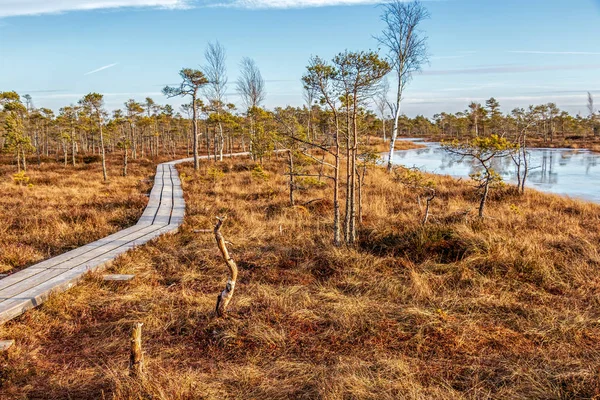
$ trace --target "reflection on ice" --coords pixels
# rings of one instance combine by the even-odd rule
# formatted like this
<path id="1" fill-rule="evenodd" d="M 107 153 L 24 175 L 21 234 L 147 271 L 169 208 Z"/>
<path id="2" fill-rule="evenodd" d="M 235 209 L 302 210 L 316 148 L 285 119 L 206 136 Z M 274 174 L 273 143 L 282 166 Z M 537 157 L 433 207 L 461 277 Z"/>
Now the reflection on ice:
<path id="1" fill-rule="evenodd" d="M 530 149 L 530 168 L 527 187 L 543 191 L 585 199 L 600 203 L 600 169 L 599 165 L 600 155 L 586 150 L 558 149 Z M 416 167 L 429 172 L 448 175 L 456 177 L 467 177 L 476 170 L 475 164 L 468 160 L 462 160 L 458 157 L 445 152 L 438 143 L 421 143 L 427 145 L 427 148 L 399 151 L 394 154 L 394 162 L 409 167 Z M 516 183 L 516 170 L 511 158 L 498 159 L 494 167 L 507 182 Z"/>

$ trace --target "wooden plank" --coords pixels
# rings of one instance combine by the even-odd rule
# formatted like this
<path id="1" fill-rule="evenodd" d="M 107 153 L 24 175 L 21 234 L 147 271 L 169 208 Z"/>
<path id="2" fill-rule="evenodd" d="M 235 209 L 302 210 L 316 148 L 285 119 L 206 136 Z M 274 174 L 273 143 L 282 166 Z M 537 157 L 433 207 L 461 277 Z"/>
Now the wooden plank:
<path id="1" fill-rule="evenodd" d="M 169 223 L 171 214 L 173 209 L 172 192 L 171 190 L 165 190 L 163 195 L 163 199 L 160 207 L 156 214 L 153 224 L 159 224 L 166 225 Z"/>
<path id="2" fill-rule="evenodd" d="M 159 208 L 152 223 L 155 224 L 160 224 L 167 225 L 169 222 L 172 209 L 172 195 L 173 197 L 171 178 L 170 178 L 172 173 L 177 173 L 172 171 L 170 167 L 162 165 L 165 171 L 164 180 L 165 182 L 163 187 L 161 200 Z"/>
<path id="3" fill-rule="evenodd" d="M 81 256 L 97 248 L 105 245 L 109 242 L 119 239 L 132 233 L 134 233 L 145 227 L 143 225 L 139 226 L 135 225 L 126 229 L 125 229 L 89 244 L 83 246 L 60 255 L 43 261 L 29 268 L 52 268 Z"/>
<path id="4" fill-rule="evenodd" d="M 149 226 L 136 226 L 136 229 L 129 233 L 115 239 L 113 237 L 109 237 L 102 239 L 103 245 L 87 249 L 88 250 L 70 258 L 55 258 L 47 260 L 43 263 L 37 264 L 30 268 L 43 268 L 47 269 L 52 268 L 66 269 L 70 268 L 75 264 L 84 260 L 90 259 L 111 249 L 122 245 L 132 240 L 133 239 L 144 235 L 148 229 L 153 229 Z"/>
<path id="5" fill-rule="evenodd" d="M 0 290 L 0 300 L 5 300 L 13 297 L 29 289 L 37 286 L 64 272 L 64 271 L 57 269 L 37 269 L 35 274 L 29 276 L 24 279 L 4 285 Z"/>
<path id="6" fill-rule="evenodd" d="M 104 281 L 111 281 L 124 282 L 132 280 L 135 276 L 135 275 L 114 274 L 109 274 L 111 275 L 104 275 L 103 278 Z"/>
<path id="7" fill-rule="evenodd" d="M 2 291 L 2 290 L 18 283 L 26 280 L 33 276 L 37 275 L 41 272 L 45 271 L 45 269 L 41 269 L 35 268 L 30 267 L 15 273 L 1 280 L 0 281 L 0 296 Z"/>
<path id="8" fill-rule="evenodd" d="M 15 341 L 13 340 L 0 340 L 0 351 L 6 351 L 12 347 L 15 343 Z"/>
<path id="9" fill-rule="evenodd" d="M 155 238 L 163 234 L 165 226 L 153 226 L 154 230 L 149 231 L 146 235 L 140 237 L 129 243 L 127 247 L 115 248 L 93 259 L 91 259 L 72 268 L 70 270 L 78 271 L 84 273 L 91 270 L 94 271 L 99 269 L 114 259 L 119 255 L 124 253 L 129 250 L 134 248 L 137 246 L 142 245 Z"/>
<path id="10" fill-rule="evenodd" d="M 142 228 L 135 232 L 113 241 L 108 242 L 104 245 L 86 253 L 81 256 L 53 266 L 50 268 L 57 269 L 70 269 L 82 264 L 93 261 L 94 259 L 112 251 L 116 249 L 123 249 L 123 252 L 135 246 L 143 238 L 149 233 L 154 232 L 161 227 L 156 225 L 151 225 Z"/>

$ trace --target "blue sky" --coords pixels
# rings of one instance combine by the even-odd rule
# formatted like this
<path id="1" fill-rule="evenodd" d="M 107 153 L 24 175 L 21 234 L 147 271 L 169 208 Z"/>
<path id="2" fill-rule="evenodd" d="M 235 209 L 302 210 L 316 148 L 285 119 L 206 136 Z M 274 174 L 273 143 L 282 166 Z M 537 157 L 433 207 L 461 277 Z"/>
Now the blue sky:
<path id="1" fill-rule="evenodd" d="M 379 17 L 381 9 L 368 0 L 0 0 L 0 91 L 11 90 L 31 94 L 37 107 L 58 108 L 76 101 L 86 93 L 96 91 L 105 94 L 107 108 L 119 108 L 129 98 L 141 100 L 149 96 L 161 103 L 179 104 L 180 100 L 167 100 L 159 93 L 163 85 L 178 83 L 178 71 L 183 67 L 199 67 L 202 63 L 206 42 L 219 40 L 228 51 L 229 101 L 238 102 L 235 90 L 239 62 L 244 55 L 255 59 L 267 83 L 267 107 L 303 104 L 300 79 L 311 54 L 329 58 L 343 50 L 377 49 L 373 36 L 383 29 Z M 571 113 L 586 112 L 586 91 L 600 95 L 600 2 L 596 0 L 442 0 L 424 2 L 432 17 L 422 26 L 429 38 L 431 61 L 409 86 L 402 109 L 409 115 L 423 114 L 429 116 L 442 111 L 454 112 L 464 110 L 471 100 L 482 101 L 494 95 L 506 111 L 518 106 L 554 102 Z"/>

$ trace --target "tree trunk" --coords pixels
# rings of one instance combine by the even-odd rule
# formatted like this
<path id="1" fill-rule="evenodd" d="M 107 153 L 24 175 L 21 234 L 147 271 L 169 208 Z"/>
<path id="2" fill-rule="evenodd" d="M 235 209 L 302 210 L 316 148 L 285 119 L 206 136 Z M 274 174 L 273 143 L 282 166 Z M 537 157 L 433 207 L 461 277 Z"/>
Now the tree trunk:
<path id="1" fill-rule="evenodd" d="M 347 245 L 350 241 L 350 230 L 351 208 L 350 199 L 351 201 L 351 184 L 352 180 L 351 176 L 353 173 L 351 160 L 351 156 L 352 152 L 350 134 L 351 136 L 350 113 L 349 104 L 347 104 L 346 109 L 346 198 L 345 207 L 344 230 L 344 240 Z M 347 98 L 350 96 L 346 96 Z"/>
<path id="2" fill-rule="evenodd" d="M 128 152 L 127 147 L 124 148 L 123 161 L 123 177 L 125 177 L 127 176 L 128 158 Z"/>
<path id="3" fill-rule="evenodd" d="M 334 246 L 341 246 L 341 238 L 340 215 L 339 186 L 339 180 L 340 158 L 340 153 L 339 142 L 336 148 L 335 162 L 334 177 L 334 192 L 333 196 L 334 218 L 333 231 L 334 229 Z"/>
<path id="4" fill-rule="evenodd" d="M 225 143 L 224 138 L 222 123 L 220 122 L 218 123 L 219 129 L 219 161 L 223 161 L 223 152 Z"/>
<path id="5" fill-rule="evenodd" d="M 199 170 L 199 166 L 198 143 L 197 120 L 197 111 L 196 96 L 196 92 L 192 97 L 192 113 L 193 135 L 193 148 L 194 168 L 195 172 Z"/>
<path id="6" fill-rule="evenodd" d="M 481 198 L 479 209 L 479 217 L 482 218 L 483 216 L 485 204 L 488 196 L 490 182 L 489 177 L 487 177 L 484 186 L 484 191 Z"/>
<path id="7" fill-rule="evenodd" d="M 294 191 L 295 187 L 294 178 L 294 169 L 293 158 L 292 149 L 288 150 L 289 164 L 289 195 L 290 205 L 292 208 L 295 204 L 294 199 Z"/>
<path id="8" fill-rule="evenodd" d="M 74 136 L 75 134 L 74 130 L 72 130 L 71 139 L 72 161 L 72 166 L 75 166 L 76 164 L 76 154 L 75 156 L 76 149 L 75 140 Z"/>
<path id="9" fill-rule="evenodd" d="M 390 142 L 390 149 L 389 151 L 387 168 L 388 172 L 392 172 L 392 165 L 393 155 L 395 148 L 395 144 L 398 134 L 398 125 L 400 113 L 400 108 L 402 96 L 402 80 L 399 75 L 396 100 L 394 115 L 394 120 L 392 130 L 392 136 Z M 404 70 L 402 66 L 399 66 L 400 70 Z"/>
<path id="10" fill-rule="evenodd" d="M 217 132 L 216 127 L 213 131 L 213 154 L 215 163 L 217 160 L 218 162 L 218 158 L 217 154 L 218 152 L 217 148 L 218 146 L 217 137 Z"/>
<path id="11" fill-rule="evenodd" d="M 35 143 L 37 159 L 38 166 L 42 165 L 41 164 L 41 156 L 39 140 L 39 136 L 38 129 L 36 129 L 35 132 Z"/>
<path id="12" fill-rule="evenodd" d="M 522 150 L 524 167 L 523 165 L 523 177 L 521 181 L 521 193 L 524 194 L 525 192 L 525 188 L 526 180 L 528 176 L 528 168 L 529 168 L 527 156 L 526 143 L 526 134 L 524 134 L 523 137 Z"/>
<path id="13" fill-rule="evenodd" d="M 351 198 L 350 203 L 351 207 L 350 222 L 350 234 L 349 241 L 352 245 L 357 241 L 356 226 L 356 199 L 357 177 L 356 173 L 357 169 L 356 165 L 357 161 L 358 142 L 357 107 L 358 109 L 357 98 L 357 93 L 353 93 L 354 100 L 352 118 L 352 124 L 353 137 L 352 143 L 351 178 Z"/>
<path id="14" fill-rule="evenodd" d="M 103 128 L 100 114 L 98 114 L 100 131 L 100 138 L 101 154 L 102 164 L 103 178 L 105 182 L 108 180 L 107 173 L 105 155 L 105 150 L 103 132 Z"/>
<path id="15" fill-rule="evenodd" d="M 358 185 L 358 221 L 359 225 L 361 225 L 363 220 L 363 214 L 362 201 L 363 199 L 362 194 L 362 190 L 364 179 L 364 175 L 361 176 L 359 171 L 357 171 Z"/>

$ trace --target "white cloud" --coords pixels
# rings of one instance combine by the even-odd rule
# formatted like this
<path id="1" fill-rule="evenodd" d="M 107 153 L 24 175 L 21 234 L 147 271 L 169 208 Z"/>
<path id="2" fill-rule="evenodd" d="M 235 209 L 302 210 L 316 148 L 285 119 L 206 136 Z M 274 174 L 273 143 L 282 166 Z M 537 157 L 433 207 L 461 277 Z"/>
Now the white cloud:
<path id="1" fill-rule="evenodd" d="M 117 65 L 118 65 L 118 63 L 114 63 L 112 64 L 106 65 L 88 72 L 83 75 L 85 76 L 90 75 L 113 67 Z"/>
<path id="2" fill-rule="evenodd" d="M 523 54 L 549 55 L 600 55 L 600 52 L 588 52 L 566 51 L 508 51 L 508 53 Z"/>
<path id="3" fill-rule="evenodd" d="M 191 8 L 196 5 L 200 7 L 222 7 L 248 9 L 284 9 L 335 6 L 345 6 L 379 4 L 382 0 L 0 0 L 0 18 L 20 16 L 51 14 L 73 11 L 84 11 L 104 9 L 131 8 L 140 8 L 144 7 L 172 9 L 182 9 Z"/>
<path id="4" fill-rule="evenodd" d="M 108 93 L 100 92 L 105 98 L 112 97 L 121 97 L 125 99 L 132 98 L 138 98 L 154 96 L 162 96 L 162 92 L 135 92 L 113 93 Z M 78 99 L 83 97 L 87 94 L 82 92 L 80 93 L 65 93 L 53 94 L 33 95 L 32 97 L 35 99 L 42 99 L 46 100 L 51 99 Z"/>
<path id="5" fill-rule="evenodd" d="M 465 56 L 463 55 L 452 55 L 450 56 L 432 56 L 428 58 L 431 60 L 437 60 L 454 59 L 465 58 Z"/>
<path id="6" fill-rule="evenodd" d="M 304 8 L 318 7 L 337 6 L 346 6 L 370 4 L 377 4 L 381 2 L 380 0 L 234 0 L 215 4 L 215 6 L 220 7 L 242 8 L 249 9 L 281 9 Z"/>
<path id="7" fill-rule="evenodd" d="M 589 70 L 600 69 L 600 64 L 586 64 L 582 65 L 550 65 L 542 66 L 524 65 L 490 66 L 472 67 L 441 70 L 426 70 L 421 73 L 424 75 L 455 75 L 466 74 L 470 75 L 479 74 L 500 74 L 523 73 L 532 72 L 555 71 L 580 70 Z"/>
<path id="8" fill-rule="evenodd" d="M 0 0 L 0 18 L 29 15 L 36 15 L 58 13 L 69 11 L 79 11 L 105 9 L 113 9 L 127 7 L 136 7 L 175 8 L 186 8 L 188 5 L 188 0 Z"/>

